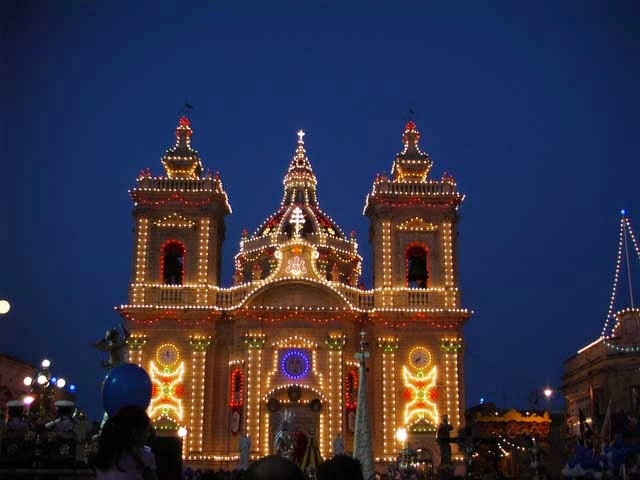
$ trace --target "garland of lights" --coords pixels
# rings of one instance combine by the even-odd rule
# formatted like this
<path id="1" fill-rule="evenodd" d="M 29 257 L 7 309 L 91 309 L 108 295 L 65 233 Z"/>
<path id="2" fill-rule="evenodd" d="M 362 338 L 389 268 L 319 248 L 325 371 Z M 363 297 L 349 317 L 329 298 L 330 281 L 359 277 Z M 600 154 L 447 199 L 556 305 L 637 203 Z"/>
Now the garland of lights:
<path id="1" fill-rule="evenodd" d="M 618 318 L 608 334 L 609 324 L 614 317 L 614 311 L 619 281 L 620 271 L 622 263 L 622 258 L 623 244 L 626 240 L 627 231 L 632 241 L 635 252 L 640 260 L 640 250 L 629 219 L 625 210 L 621 210 L 621 214 L 617 257 L 611 296 L 605 321 L 602 330 L 601 336 L 603 344 L 612 349 L 619 352 L 636 352 L 640 351 L 640 345 L 618 345 L 614 344 L 610 341 L 613 337 L 615 331 L 618 326 L 619 321 Z M 630 308 L 617 313 L 625 313 L 631 311 L 635 311 L 640 315 L 640 309 L 634 308 Z M 627 268 L 632 267 L 628 264 Z"/>

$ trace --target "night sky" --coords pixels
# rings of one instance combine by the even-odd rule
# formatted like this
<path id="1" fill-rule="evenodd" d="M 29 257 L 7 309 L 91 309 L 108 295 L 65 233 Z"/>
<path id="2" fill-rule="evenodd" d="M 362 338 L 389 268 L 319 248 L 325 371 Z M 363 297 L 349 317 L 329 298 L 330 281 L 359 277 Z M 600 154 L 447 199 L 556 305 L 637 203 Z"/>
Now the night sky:
<path id="1" fill-rule="evenodd" d="M 100 354 L 89 345 L 120 320 L 113 307 L 127 300 L 132 244 L 131 200 L 126 193 L 143 167 L 162 175 L 161 156 L 174 141 L 174 130 L 185 100 L 192 104 L 193 144 L 211 171 L 219 170 L 232 206 L 223 256 L 223 284 L 229 286 L 242 228 L 252 231 L 279 205 L 284 174 L 295 148 L 297 129 L 304 128 L 307 151 L 317 176 L 320 206 L 347 232 L 355 228 L 364 260 L 363 282 L 372 285 L 367 219 L 361 212 L 376 172 L 390 171 L 410 105 L 422 135 L 421 145 L 434 162 L 433 177 L 449 171 L 467 197 L 461 208 L 459 267 L 464 305 L 476 312 L 467 326 L 466 381 L 468 403 L 475 404 L 480 398 L 525 408 L 530 391 L 545 384 L 559 386 L 563 360 L 599 335 L 609 300 L 617 244 L 619 209 L 626 207 L 640 230 L 640 200 L 637 190 L 640 167 L 640 5 L 636 2 L 408 2 L 393 3 L 313 2 L 197 2 L 166 4 L 135 2 L 20 2 L 3 9 L 2 138 L 1 236 L 2 258 L 0 296 L 13 302 L 10 314 L 0 318 L 0 350 L 35 363 L 48 354 L 56 372 L 78 386 L 78 403 L 96 417 L 99 411 Z"/>

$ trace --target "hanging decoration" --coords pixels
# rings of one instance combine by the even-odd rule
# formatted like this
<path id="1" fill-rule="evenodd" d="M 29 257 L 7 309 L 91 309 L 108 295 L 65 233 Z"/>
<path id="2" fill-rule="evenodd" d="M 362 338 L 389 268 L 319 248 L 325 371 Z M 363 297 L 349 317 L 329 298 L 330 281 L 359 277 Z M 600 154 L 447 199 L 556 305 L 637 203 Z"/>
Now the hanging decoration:
<path id="1" fill-rule="evenodd" d="M 629 244 L 629 237 L 631 241 L 638 260 L 640 260 L 640 250 L 626 210 L 621 210 L 619 233 L 618 247 L 615 271 L 611 295 L 607 315 L 605 319 L 601 335 L 602 342 L 608 347 L 619 352 L 636 352 L 640 351 L 640 345 L 621 345 L 612 341 L 620 324 L 621 318 L 624 314 L 634 313 L 640 316 L 640 309 L 635 308 L 634 302 L 632 281 L 631 274 L 631 258 Z M 630 308 L 615 312 L 621 269 L 623 262 L 623 251 L 626 265 L 627 278 L 629 293 Z"/>

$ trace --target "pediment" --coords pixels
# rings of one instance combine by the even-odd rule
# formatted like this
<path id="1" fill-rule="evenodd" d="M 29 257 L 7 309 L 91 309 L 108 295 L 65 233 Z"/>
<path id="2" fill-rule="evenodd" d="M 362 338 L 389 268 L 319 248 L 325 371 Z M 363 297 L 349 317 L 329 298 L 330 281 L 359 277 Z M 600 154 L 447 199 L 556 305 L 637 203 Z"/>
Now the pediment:
<path id="1" fill-rule="evenodd" d="M 154 225 L 158 227 L 179 228 L 191 228 L 195 226 L 196 222 L 185 217 L 181 215 L 176 212 L 173 212 L 161 219 L 154 222 Z"/>
<path id="2" fill-rule="evenodd" d="M 337 308 L 350 306 L 336 293 L 327 286 L 317 283 L 301 281 L 288 281 L 268 284 L 258 290 L 252 297 L 247 300 L 246 305 L 257 307 L 286 307 L 292 309 L 304 307 L 305 308 Z"/>
<path id="3" fill-rule="evenodd" d="M 423 231 L 432 232 L 437 230 L 437 225 L 426 221 L 419 217 L 415 217 L 397 225 L 397 229 L 401 231 Z"/>

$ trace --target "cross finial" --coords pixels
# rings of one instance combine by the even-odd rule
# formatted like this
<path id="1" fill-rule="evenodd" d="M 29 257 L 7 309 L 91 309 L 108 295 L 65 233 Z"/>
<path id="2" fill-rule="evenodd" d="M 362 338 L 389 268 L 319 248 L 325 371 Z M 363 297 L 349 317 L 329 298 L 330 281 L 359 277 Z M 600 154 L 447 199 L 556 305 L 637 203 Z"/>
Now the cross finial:
<path id="1" fill-rule="evenodd" d="M 296 206 L 292 213 L 291 217 L 289 221 L 293 226 L 294 230 L 294 236 L 298 236 L 303 225 L 304 225 L 305 221 L 304 215 L 300 207 Z"/>
<path id="2" fill-rule="evenodd" d="M 305 134 L 305 133 L 301 128 L 297 133 L 299 141 L 298 139 L 299 144 L 300 143 L 303 143 L 303 138 Z"/>

